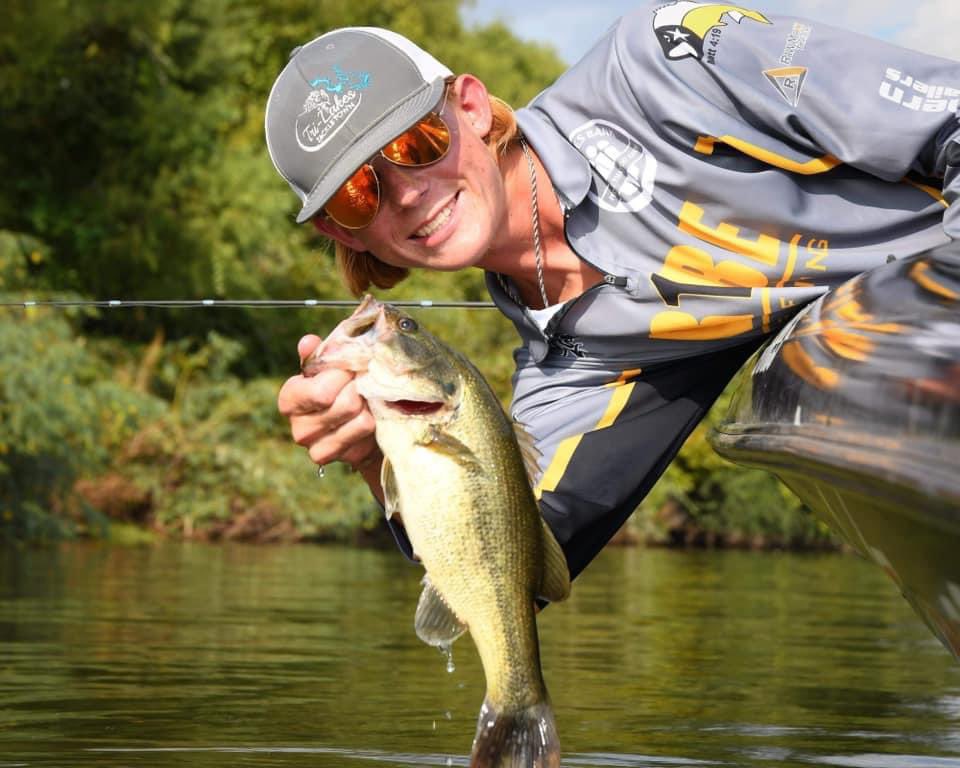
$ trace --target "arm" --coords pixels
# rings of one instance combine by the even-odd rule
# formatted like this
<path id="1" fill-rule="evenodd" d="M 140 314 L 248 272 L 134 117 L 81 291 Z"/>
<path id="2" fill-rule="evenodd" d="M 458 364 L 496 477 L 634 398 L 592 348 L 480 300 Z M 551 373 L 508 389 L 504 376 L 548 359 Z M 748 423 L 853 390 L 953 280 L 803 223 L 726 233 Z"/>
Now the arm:
<path id="1" fill-rule="evenodd" d="M 663 7 L 647 6 L 625 17 L 614 34 L 621 74 L 649 119 L 675 141 L 705 155 L 721 144 L 800 173 L 817 171 L 819 163 L 848 165 L 887 181 L 895 182 L 916 173 L 941 190 L 947 204 L 956 200 L 960 191 L 960 63 L 915 52 L 813 21 L 763 14 L 757 11 L 680 13 L 690 2 Z M 953 238 L 960 238 L 960 208 L 955 206 L 944 215 L 944 229 Z"/>

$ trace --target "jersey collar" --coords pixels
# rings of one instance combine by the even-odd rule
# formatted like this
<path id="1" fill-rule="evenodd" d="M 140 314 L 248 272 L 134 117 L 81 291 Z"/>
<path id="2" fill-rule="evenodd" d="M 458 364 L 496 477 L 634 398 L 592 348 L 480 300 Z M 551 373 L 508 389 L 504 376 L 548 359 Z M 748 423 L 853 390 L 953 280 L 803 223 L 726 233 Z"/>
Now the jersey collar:
<path id="1" fill-rule="evenodd" d="M 567 210 L 577 207 L 586 197 L 592 181 L 592 173 L 587 159 L 574 148 L 546 115 L 534 108 L 523 108 L 516 111 L 516 117 L 521 130 L 528 143 L 533 147 L 546 170 L 563 206 Z"/>

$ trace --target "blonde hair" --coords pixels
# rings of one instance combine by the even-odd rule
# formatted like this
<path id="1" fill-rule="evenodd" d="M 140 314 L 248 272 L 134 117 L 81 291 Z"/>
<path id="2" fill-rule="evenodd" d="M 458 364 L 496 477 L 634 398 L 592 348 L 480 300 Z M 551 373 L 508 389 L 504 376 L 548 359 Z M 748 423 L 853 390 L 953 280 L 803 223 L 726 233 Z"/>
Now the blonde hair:
<path id="1" fill-rule="evenodd" d="M 378 259 L 370 252 L 354 250 L 334 240 L 335 258 L 341 278 L 348 289 L 354 296 L 361 296 L 371 285 L 384 289 L 391 288 L 409 276 L 409 269 L 390 265 Z M 495 96 L 488 95 L 492 112 L 492 126 L 484 140 L 491 152 L 498 161 L 505 155 L 510 145 L 520 139 L 519 130 L 513 110 L 507 103 Z"/>

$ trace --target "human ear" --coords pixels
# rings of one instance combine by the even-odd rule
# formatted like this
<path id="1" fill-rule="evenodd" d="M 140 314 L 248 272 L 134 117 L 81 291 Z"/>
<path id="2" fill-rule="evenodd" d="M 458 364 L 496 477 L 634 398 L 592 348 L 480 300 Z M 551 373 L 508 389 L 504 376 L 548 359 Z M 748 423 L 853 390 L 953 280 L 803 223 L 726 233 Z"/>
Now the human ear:
<path id="1" fill-rule="evenodd" d="M 467 124 L 482 138 L 486 137 L 492 127 L 493 118 L 487 89 L 481 80 L 472 74 L 462 74 L 456 78 L 453 87 L 459 109 Z"/>
<path id="2" fill-rule="evenodd" d="M 314 216 L 311 221 L 315 228 L 324 236 L 338 242 L 352 250 L 360 252 L 367 250 L 366 246 L 349 230 L 341 226 L 325 215 L 321 213 Z"/>

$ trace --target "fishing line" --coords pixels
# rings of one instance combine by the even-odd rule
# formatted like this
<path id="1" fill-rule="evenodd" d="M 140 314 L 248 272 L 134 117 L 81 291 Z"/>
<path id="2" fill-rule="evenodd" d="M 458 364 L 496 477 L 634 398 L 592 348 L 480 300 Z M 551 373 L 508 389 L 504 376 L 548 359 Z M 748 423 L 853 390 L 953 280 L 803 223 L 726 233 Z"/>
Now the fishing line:
<path id="1" fill-rule="evenodd" d="M 0 301 L 0 308 L 21 308 L 26 309 L 34 307 L 59 308 L 91 307 L 100 308 L 135 308 L 139 307 L 158 308 L 308 308 L 324 307 L 347 308 L 359 306 L 360 300 L 327 300 L 319 299 L 285 300 L 266 299 L 260 300 L 206 299 L 193 300 L 175 299 L 152 300 L 40 300 Z M 387 302 L 393 306 L 405 308 L 430 308 L 485 309 L 496 308 L 492 302 L 472 301 L 420 300 L 399 300 Z"/>

